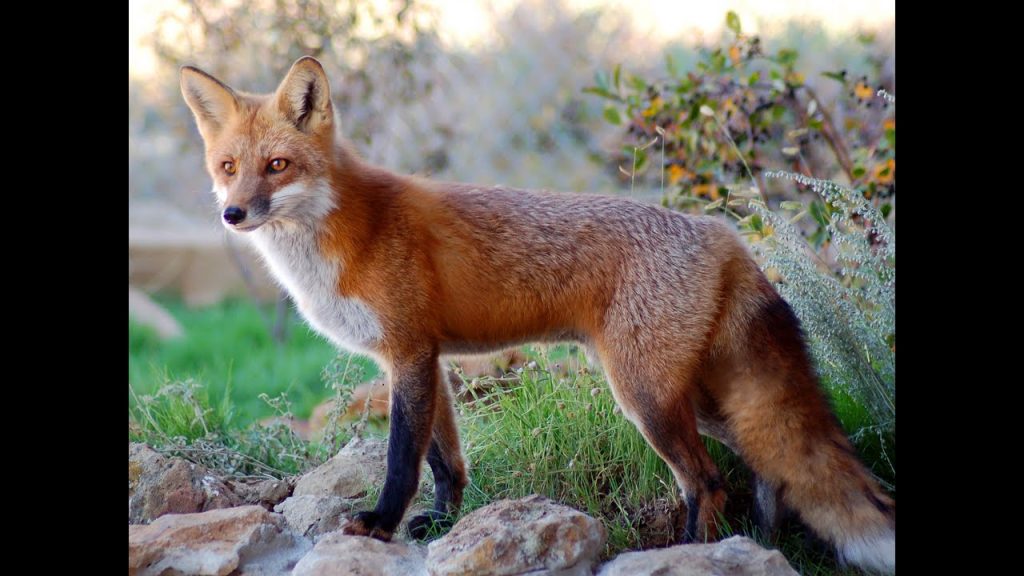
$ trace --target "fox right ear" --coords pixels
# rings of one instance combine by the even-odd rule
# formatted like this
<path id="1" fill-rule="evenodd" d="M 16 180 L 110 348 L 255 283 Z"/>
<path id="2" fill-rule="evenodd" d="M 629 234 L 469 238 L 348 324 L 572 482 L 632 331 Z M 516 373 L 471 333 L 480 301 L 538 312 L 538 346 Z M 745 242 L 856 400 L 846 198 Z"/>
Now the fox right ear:
<path id="1" fill-rule="evenodd" d="M 182 66 L 180 74 L 180 83 L 183 96 L 194 115 L 200 132 L 204 139 L 208 141 L 220 131 L 231 117 L 237 112 L 238 106 L 237 98 L 233 90 L 218 80 L 206 73 L 196 68 L 189 66 Z"/>
<path id="2" fill-rule="evenodd" d="M 306 56 L 296 61 L 285 78 L 277 89 L 278 108 L 290 122 L 299 130 L 306 133 L 316 133 L 332 127 L 333 111 L 328 80 L 322 65 L 314 57 Z"/>

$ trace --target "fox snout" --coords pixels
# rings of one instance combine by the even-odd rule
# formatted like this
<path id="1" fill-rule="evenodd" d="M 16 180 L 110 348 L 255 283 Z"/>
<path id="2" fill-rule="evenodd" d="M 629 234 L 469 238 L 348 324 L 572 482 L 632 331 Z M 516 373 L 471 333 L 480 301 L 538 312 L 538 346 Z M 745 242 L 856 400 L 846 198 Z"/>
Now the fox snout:
<path id="1" fill-rule="evenodd" d="M 228 206 L 223 212 L 223 218 L 226 223 L 233 225 L 239 224 L 245 220 L 247 213 L 245 209 L 237 206 Z"/>
<path id="2" fill-rule="evenodd" d="M 262 196 L 247 196 L 228 193 L 222 195 L 218 194 L 222 211 L 221 214 L 224 225 L 231 230 L 245 232 L 253 230 L 266 222 L 269 215 L 270 204 L 269 199 Z"/>

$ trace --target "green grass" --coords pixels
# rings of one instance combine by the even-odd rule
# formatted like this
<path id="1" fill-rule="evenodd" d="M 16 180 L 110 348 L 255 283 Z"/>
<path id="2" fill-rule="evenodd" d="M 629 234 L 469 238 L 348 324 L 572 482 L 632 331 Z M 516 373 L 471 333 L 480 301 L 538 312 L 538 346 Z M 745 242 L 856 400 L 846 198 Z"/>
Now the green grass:
<path id="1" fill-rule="evenodd" d="M 250 302 L 238 300 L 203 309 L 191 309 L 176 301 L 162 302 L 185 329 L 185 337 L 176 340 L 160 341 L 153 332 L 129 319 L 129 382 L 138 395 L 151 395 L 164 383 L 193 379 L 202 383 L 211 403 L 217 405 L 227 399 L 234 408 L 235 423 L 240 426 L 273 415 L 273 409 L 259 397 L 262 392 L 274 398 L 286 392 L 295 416 L 306 419 L 314 407 L 333 393 L 325 386 L 322 371 L 337 354 L 331 345 L 308 329 L 294 313 L 290 314 L 286 340 L 280 344 L 274 342 L 268 327 L 256 306 Z M 353 361 L 368 379 L 375 376 L 378 368 L 368 359 L 356 357 Z M 273 317 L 273 308 L 266 308 L 266 315 Z"/>

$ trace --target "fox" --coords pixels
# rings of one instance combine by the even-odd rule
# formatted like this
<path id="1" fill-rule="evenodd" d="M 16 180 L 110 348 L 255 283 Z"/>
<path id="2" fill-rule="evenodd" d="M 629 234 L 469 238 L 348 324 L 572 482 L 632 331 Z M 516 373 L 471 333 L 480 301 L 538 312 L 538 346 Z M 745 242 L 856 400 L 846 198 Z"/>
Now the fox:
<path id="1" fill-rule="evenodd" d="M 744 242 L 729 224 L 711 216 L 692 216 L 618 196 L 537 191 L 439 181 L 393 172 L 364 161 L 342 135 L 325 70 L 314 57 L 297 59 L 274 92 L 260 95 L 237 91 L 194 66 L 180 68 L 180 87 L 205 145 L 205 160 L 224 227 L 249 239 L 309 325 L 337 347 L 374 358 L 390 381 L 390 409 L 385 482 L 375 508 L 354 514 L 342 531 L 387 541 L 393 537 L 417 489 L 424 459 L 434 476 L 434 508 L 407 523 L 410 536 L 425 540 L 436 526 L 446 530 L 458 514 L 468 480 L 452 399 L 439 359 L 442 355 L 483 353 L 535 342 L 577 341 L 602 368 L 618 407 L 670 469 L 687 509 L 682 543 L 715 540 L 726 499 L 724 480 L 701 440 L 701 434 L 715 438 L 739 455 L 754 473 L 755 510 L 760 526 L 773 531 L 783 511 L 794 511 L 816 534 L 835 547 L 839 561 L 886 573 L 895 572 L 895 503 L 866 468 L 842 430 L 817 377 L 798 318 L 757 265 Z"/>

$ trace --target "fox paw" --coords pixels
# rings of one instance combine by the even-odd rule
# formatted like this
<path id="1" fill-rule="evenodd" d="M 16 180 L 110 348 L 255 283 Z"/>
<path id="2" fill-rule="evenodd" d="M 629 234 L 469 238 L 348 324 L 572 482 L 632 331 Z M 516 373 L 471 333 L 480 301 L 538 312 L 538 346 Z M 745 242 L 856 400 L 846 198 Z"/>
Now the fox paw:
<path id="1" fill-rule="evenodd" d="M 392 538 L 394 532 L 386 530 L 379 526 L 380 520 L 380 516 L 376 512 L 370 511 L 356 513 L 341 529 L 343 534 L 371 537 L 388 543 Z"/>
<path id="2" fill-rule="evenodd" d="M 453 521 L 448 515 L 435 511 L 430 511 L 423 514 L 418 515 L 412 518 L 408 524 L 408 530 L 410 535 L 417 540 L 426 540 L 435 538 L 443 533 L 448 531 L 453 525 Z"/>

